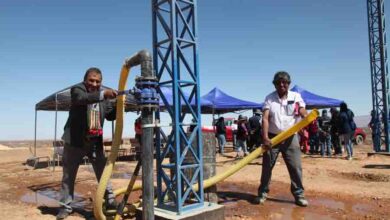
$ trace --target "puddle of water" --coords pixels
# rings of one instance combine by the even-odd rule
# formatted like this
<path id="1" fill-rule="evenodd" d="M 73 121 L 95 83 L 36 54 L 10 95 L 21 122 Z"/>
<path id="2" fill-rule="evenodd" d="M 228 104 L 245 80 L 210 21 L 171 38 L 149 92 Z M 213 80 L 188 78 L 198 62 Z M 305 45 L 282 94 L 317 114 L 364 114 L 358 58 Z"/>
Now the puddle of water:
<path id="1" fill-rule="evenodd" d="M 348 212 L 356 212 L 362 214 L 364 214 L 370 211 L 370 209 L 369 205 L 362 204 L 358 203 L 359 204 L 353 204 L 346 202 L 337 201 L 330 199 L 314 199 L 310 201 L 312 203 L 310 204 L 324 206 L 327 208 L 333 209 L 337 210 L 337 209 L 341 210 L 345 210 Z"/>
<path id="2" fill-rule="evenodd" d="M 269 219 L 281 220 L 300 219 L 306 219 L 327 220 L 333 220 L 334 218 L 325 214 L 326 215 L 311 212 L 310 209 L 306 208 L 298 207 L 293 204 L 289 203 L 284 203 L 276 202 L 279 204 L 271 204 L 273 205 L 267 207 L 265 213 L 263 209 L 262 214 L 266 214 L 268 220 Z"/>
<path id="3" fill-rule="evenodd" d="M 35 192 L 29 192 L 24 195 L 20 198 L 21 201 L 27 203 L 34 204 L 37 206 L 57 207 L 61 205 L 59 205 L 60 192 L 54 191 L 49 189 L 47 190 L 39 190 Z M 73 204 L 72 202 L 72 207 L 79 208 L 83 208 L 87 205 L 87 201 L 79 195 L 80 194 L 75 193 L 75 198 Z"/>
<path id="4" fill-rule="evenodd" d="M 352 207 L 353 212 L 355 212 L 363 214 L 369 213 L 370 211 L 371 210 L 369 205 L 361 204 L 356 204 L 352 206 Z"/>
<path id="5" fill-rule="evenodd" d="M 313 199 L 309 202 L 314 205 L 324 206 L 331 209 L 345 209 L 345 204 L 343 202 L 337 201 L 330 199 Z"/>

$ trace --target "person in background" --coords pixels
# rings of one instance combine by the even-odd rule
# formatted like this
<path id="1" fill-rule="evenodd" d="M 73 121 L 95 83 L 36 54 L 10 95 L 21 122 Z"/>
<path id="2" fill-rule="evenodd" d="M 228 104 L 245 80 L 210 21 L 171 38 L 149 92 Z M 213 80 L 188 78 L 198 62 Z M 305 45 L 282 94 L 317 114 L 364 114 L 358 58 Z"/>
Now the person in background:
<path id="1" fill-rule="evenodd" d="M 196 121 L 194 117 L 191 121 L 192 122 L 190 126 L 189 127 L 189 131 L 191 134 L 194 130 L 196 126 L 195 122 L 196 124 Z"/>
<path id="2" fill-rule="evenodd" d="M 340 105 L 340 112 L 339 116 L 340 124 L 340 133 L 344 142 L 345 149 L 347 153 L 347 160 L 352 160 L 353 156 L 353 149 L 352 138 L 356 128 L 356 125 L 354 121 L 354 113 L 349 109 L 348 108 L 346 103 L 342 102 Z"/>
<path id="3" fill-rule="evenodd" d="M 331 114 L 331 119 L 330 123 L 331 127 L 330 130 L 332 145 L 334 150 L 334 154 L 337 155 L 342 155 L 342 150 L 340 142 L 339 131 L 340 124 L 339 119 L 339 112 L 336 108 L 332 107 L 330 110 Z"/>
<path id="4" fill-rule="evenodd" d="M 375 149 L 375 151 L 379 152 L 380 150 L 380 121 L 377 116 L 377 113 L 374 111 L 376 110 L 372 110 L 370 114 L 371 116 L 370 122 L 369 122 L 368 126 L 371 130 L 373 145 Z"/>
<path id="5" fill-rule="evenodd" d="M 305 117 L 307 114 L 305 107 L 306 106 L 300 94 L 289 90 L 289 86 L 291 82 L 290 75 L 284 71 L 279 71 L 274 76 L 273 83 L 275 87 L 276 91 L 273 92 L 266 96 L 263 108 L 263 112 L 262 131 L 264 147 L 269 149 L 263 154 L 262 170 L 260 184 L 258 191 L 258 195 L 255 199 L 254 202 L 258 204 L 262 204 L 266 201 L 272 174 L 272 170 L 278 158 L 279 152 L 281 152 L 289 173 L 291 182 L 290 188 L 295 200 L 296 205 L 306 207 L 308 203 L 304 196 L 304 189 L 302 181 L 302 176 L 301 153 L 297 135 L 295 134 L 285 140 L 281 143 L 275 146 L 271 146 L 271 138 L 288 129 L 299 121 L 301 117 Z"/>
<path id="6" fill-rule="evenodd" d="M 236 147 L 236 151 L 237 153 L 236 158 L 242 158 L 244 153 L 245 157 L 248 153 L 247 147 L 246 144 L 247 138 L 249 133 L 246 125 L 247 117 L 245 116 L 239 115 L 238 119 L 237 128 L 237 135 L 236 139 L 237 139 Z"/>
<path id="7" fill-rule="evenodd" d="M 141 147 L 142 145 L 142 120 L 141 116 L 137 118 L 134 123 L 135 137 Z"/>
<path id="8" fill-rule="evenodd" d="M 236 148 L 237 138 L 237 133 L 238 125 L 237 127 L 238 121 L 236 120 L 234 120 L 232 125 L 231 125 L 233 140 L 233 147 Z"/>
<path id="9" fill-rule="evenodd" d="M 261 145 L 261 113 L 260 109 L 253 109 L 253 115 L 250 119 L 249 117 L 249 129 L 250 133 L 249 138 L 248 151 L 250 152 L 254 150 L 256 148 Z"/>
<path id="10" fill-rule="evenodd" d="M 62 138 L 65 143 L 63 158 L 63 174 L 61 187 L 60 210 L 56 217 L 57 220 L 67 218 L 73 210 L 71 206 L 74 199 L 74 189 L 76 177 L 79 166 L 84 156 L 87 156 L 91 162 L 97 179 L 99 181 L 105 166 L 106 160 L 103 150 L 103 127 L 104 119 L 110 120 L 114 120 L 116 116 L 116 112 L 109 99 L 114 99 L 117 95 L 117 91 L 110 89 L 101 90 L 102 76 L 100 69 L 93 67 L 87 70 L 84 76 L 84 82 L 75 85 L 71 89 L 71 105 L 68 119 L 64 128 L 64 134 Z M 106 209 L 116 209 L 117 204 L 112 189 L 110 182 L 105 192 Z"/>
<path id="11" fill-rule="evenodd" d="M 224 117 L 220 117 L 216 123 L 215 125 L 216 129 L 216 133 L 215 136 L 217 137 L 219 149 L 219 152 L 223 157 L 224 153 L 224 147 L 226 143 L 226 128 L 225 124 Z"/>
<path id="12" fill-rule="evenodd" d="M 308 126 L 305 127 L 299 131 L 300 140 L 299 140 L 301 148 L 301 151 L 306 154 L 309 153 L 310 149 L 308 148 L 310 148 L 309 141 L 309 137 Z"/>
<path id="13" fill-rule="evenodd" d="M 321 156 L 324 157 L 326 152 L 327 157 L 328 156 L 331 156 L 331 145 L 330 124 L 331 118 L 328 116 L 327 111 L 325 108 L 323 111 L 322 109 L 322 113 L 321 117 L 318 118 L 319 128 L 319 132 L 321 151 Z"/>
<path id="14" fill-rule="evenodd" d="M 317 154 L 319 151 L 319 128 L 317 119 L 314 119 L 308 126 L 309 137 L 310 153 L 313 154 Z"/>

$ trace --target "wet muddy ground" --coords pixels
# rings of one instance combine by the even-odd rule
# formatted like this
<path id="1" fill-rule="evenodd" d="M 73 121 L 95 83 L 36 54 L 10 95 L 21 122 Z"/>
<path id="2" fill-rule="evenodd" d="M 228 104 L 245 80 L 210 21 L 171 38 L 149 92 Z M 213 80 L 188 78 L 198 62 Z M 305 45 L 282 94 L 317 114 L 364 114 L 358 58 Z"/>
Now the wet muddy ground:
<path id="1" fill-rule="evenodd" d="M 336 195 L 324 193 L 320 193 L 313 191 L 307 191 L 306 196 L 309 202 L 309 207 L 299 207 L 294 204 L 294 200 L 289 191 L 289 184 L 278 182 L 272 184 L 272 191 L 264 205 L 252 204 L 257 191 L 257 186 L 245 184 L 238 184 L 230 182 L 225 182 L 218 186 L 219 203 L 225 205 L 225 216 L 229 219 L 320 219 L 388 219 L 390 215 L 390 211 L 386 209 L 390 203 L 389 199 L 358 198 L 351 196 Z"/>
<path id="2" fill-rule="evenodd" d="M 225 219 L 390 219 L 390 162 L 390 157 L 378 155 L 367 157 L 370 146 L 356 147 L 356 158 L 352 161 L 348 161 L 341 157 L 322 158 L 317 155 L 302 155 L 305 193 L 309 203 L 309 207 L 304 208 L 296 206 L 290 192 L 289 177 L 283 161 L 280 157 L 274 169 L 269 198 L 264 205 L 253 204 L 259 182 L 261 166 L 261 159 L 257 159 L 237 173 L 218 185 L 219 203 L 225 206 Z M 47 168 L 43 161 L 41 168 L 34 170 L 23 164 L 29 154 L 27 148 L 17 148 L 12 150 L 0 151 L 0 156 L 5 159 L 0 162 L 0 219 L 54 219 L 58 209 L 59 188 L 62 174 L 61 167 Z M 97 185 L 91 165 L 81 165 L 77 178 L 75 211 L 68 219 L 91 219 L 94 195 Z M 126 185 L 131 176 L 135 166 L 135 162 L 118 162 L 112 181 L 114 188 L 122 187 Z M 238 161 L 233 159 L 234 153 L 228 153 L 228 157 L 217 157 L 217 173 L 222 172 Z M 138 200 L 140 192 L 132 193 L 131 201 Z M 44 153 L 47 149 L 40 149 Z"/>

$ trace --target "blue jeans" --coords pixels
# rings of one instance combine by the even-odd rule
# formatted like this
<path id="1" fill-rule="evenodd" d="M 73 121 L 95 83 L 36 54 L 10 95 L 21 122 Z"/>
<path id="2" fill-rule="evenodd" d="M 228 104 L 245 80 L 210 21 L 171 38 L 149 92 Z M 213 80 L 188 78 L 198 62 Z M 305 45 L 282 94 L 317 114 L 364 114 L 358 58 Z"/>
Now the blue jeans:
<path id="1" fill-rule="evenodd" d="M 347 151 L 347 155 L 348 157 L 352 157 L 353 155 L 353 146 L 351 138 L 352 138 L 353 133 L 351 132 L 352 133 L 342 134 L 342 135 L 344 143 L 345 149 Z"/>
<path id="2" fill-rule="evenodd" d="M 237 139 L 236 148 L 236 152 L 241 152 L 242 148 L 244 152 L 244 153 L 248 153 L 247 147 L 246 144 L 246 140 L 241 140 Z"/>
<path id="3" fill-rule="evenodd" d="M 224 147 L 226 143 L 226 141 L 225 134 L 218 134 L 217 137 L 219 149 L 219 153 L 223 154 L 224 152 Z"/>
<path id="4" fill-rule="evenodd" d="M 317 153 L 319 149 L 319 137 L 318 133 L 316 134 L 310 134 L 309 136 L 310 152 L 313 153 Z"/>
<path id="5" fill-rule="evenodd" d="M 329 156 L 331 156 L 331 136 L 328 134 L 329 135 L 321 136 L 321 155 L 324 156 L 325 156 L 325 147 L 326 149 L 326 154 Z"/>

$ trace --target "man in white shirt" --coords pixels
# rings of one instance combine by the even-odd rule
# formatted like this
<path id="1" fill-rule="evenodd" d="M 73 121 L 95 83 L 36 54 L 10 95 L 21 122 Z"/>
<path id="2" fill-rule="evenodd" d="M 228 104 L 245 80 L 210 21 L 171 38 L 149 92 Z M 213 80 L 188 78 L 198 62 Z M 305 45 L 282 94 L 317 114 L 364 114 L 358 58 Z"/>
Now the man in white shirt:
<path id="1" fill-rule="evenodd" d="M 255 200 L 255 203 L 262 204 L 266 201 L 267 195 L 269 191 L 269 184 L 271 180 L 272 170 L 277 160 L 280 151 L 281 152 L 289 173 L 291 181 L 291 191 L 295 199 L 295 203 L 300 206 L 306 207 L 308 203 L 304 196 L 304 190 L 302 182 L 302 177 L 301 154 L 298 138 L 296 134 L 292 136 L 276 146 L 271 146 L 271 138 L 293 126 L 300 118 L 307 115 L 304 102 L 300 94 L 289 90 L 289 86 L 291 82 L 289 74 L 284 71 L 279 71 L 274 76 L 273 84 L 277 90 L 273 92 L 266 97 L 263 108 L 262 132 L 263 140 L 263 144 L 270 149 L 263 154 L 262 172 L 261 179 L 261 183 L 258 190 L 258 195 Z"/>

